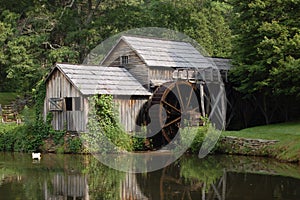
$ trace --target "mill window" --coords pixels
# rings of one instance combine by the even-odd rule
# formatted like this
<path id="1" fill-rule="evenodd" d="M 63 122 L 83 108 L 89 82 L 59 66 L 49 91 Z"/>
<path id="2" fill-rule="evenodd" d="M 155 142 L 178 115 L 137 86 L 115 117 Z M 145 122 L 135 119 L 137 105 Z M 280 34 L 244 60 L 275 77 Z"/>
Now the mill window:
<path id="1" fill-rule="evenodd" d="M 72 97 L 66 97 L 65 100 L 66 111 L 72 111 L 73 110 L 72 101 Z"/>
<path id="2" fill-rule="evenodd" d="M 81 98 L 79 97 L 74 97 L 75 111 L 80 111 L 81 109 Z"/>
<path id="3" fill-rule="evenodd" d="M 121 65 L 125 65 L 128 64 L 129 60 L 128 56 L 121 56 Z"/>
<path id="4" fill-rule="evenodd" d="M 58 98 L 49 98 L 49 107 L 50 111 L 60 111 L 64 110 L 61 108 L 63 108 L 62 104 L 63 106 L 62 100 L 64 99 Z"/>

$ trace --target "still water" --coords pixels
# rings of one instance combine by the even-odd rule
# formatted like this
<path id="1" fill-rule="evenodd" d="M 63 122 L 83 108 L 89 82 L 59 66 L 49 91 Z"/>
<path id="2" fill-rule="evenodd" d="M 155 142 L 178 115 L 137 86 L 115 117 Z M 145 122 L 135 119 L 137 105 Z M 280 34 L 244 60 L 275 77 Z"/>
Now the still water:
<path id="1" fill-rule="evenodd" d="M 60 155 L 48 154 L 43 156 L 41 161 L 32 161 L 30 154 L 8 153 L 0 153 L 0 200 L 25 200 L 33 199 L 40 200 L 83 199 L 87 200 L 92 199 L 107 199 L 111 200 L 126 199 L 131 200 L 135 199 L 139 200 L 146 199 L 152 200 L 207 199 L 218 199 L 222 200 L 227 199 L 300 199 L 300 166 L 295 164 L 280 163 L 271 159 L 234 156 L 215 155 L 200 159 L 195 156 L 184 156 L 174 163 L 160 170 L 148 173 L 140 174 L 133 174 L 121 172 L 111 169 L 103 165 L 91 156 L 85 155 Z"/>

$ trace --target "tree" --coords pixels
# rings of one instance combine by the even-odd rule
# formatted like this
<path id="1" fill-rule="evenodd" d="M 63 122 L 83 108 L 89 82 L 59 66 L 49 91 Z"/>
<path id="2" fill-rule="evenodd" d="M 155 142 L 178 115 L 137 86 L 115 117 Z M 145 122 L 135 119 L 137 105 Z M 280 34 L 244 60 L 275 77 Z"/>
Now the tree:
<path id="1" fill-rule="evenodd" d="M 35 86 L 36 82 L 42 78 L 56 62 L 81 63 L 89 52 L 93 48 L 107 38 L 123 31 L 135 28 L 148 27 L 164 27 L 185 33 L 194 39 L 204 47 L 210 55 L 220 57 L 230 57 L 230 46 L 231 34 L 229 28 L 227 14 L 231 8 L 225 3 L 220 3 L 214 0 L 153 0 L 149 1 L 131 0 L 77 0 L 65 1 L 55 0 L 51 1 L 43 0 L 24 0 L 8 2 L 0 0 L 1 5 L 0 12 L 0 59 L 0 91 L 7 90 L 25 92 L 29 91 Z"/>
<path id="2" fill-rule="evenodd" d="M 257 103 L 265 118 L 266 123 L 269 123 L 277 108 L 278 102 L 285 100 L 292 97 L 299 97 L 300 91 L 300 81 L 299 77 L 300 63 L 300 24 L 299 20 L 300 14 L 300 0 L 281 0 L 275 1 L 267 0 L 263 1 L 259 0 L 229 0 L 233 7 L 233 12 L 232 31 L 234 36 L 233 47 L 233 55 L 232 55 L 234 67 L 231 73 L 231 80 L 238 91 L 242 92 L 245 96 L 250 98 Z"/>

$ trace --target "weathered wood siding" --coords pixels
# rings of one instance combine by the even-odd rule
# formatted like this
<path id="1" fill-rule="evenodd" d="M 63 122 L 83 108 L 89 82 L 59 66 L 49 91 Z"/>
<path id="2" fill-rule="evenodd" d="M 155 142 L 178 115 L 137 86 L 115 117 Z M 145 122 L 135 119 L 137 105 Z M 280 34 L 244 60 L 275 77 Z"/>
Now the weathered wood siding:
<path id="1" fill-rule="evenodd" d="M 102 65 L 107 66 L 114 67 L 118 67 L 122 66 L 121 61 L 121 56 L 128 56 L 128 64 L 124 65 L 124 66 L 141 84 L 147 89 L 149 89 L 149 79 L 148 68 L 144 61 L 136 54 L 136 52 L 131 49 L 124 41 L 120 41 L 120 42 L 112 51 L 102 64 Z"/>
<path id="2" fill-rule="evenodd" d="M 156 81 L 154 80 L 167 81 L 165 82 L 173 80 L 172 78 L 174 70 L 173 68 L 161 67 L 150 67 L 149 70 L 149 79 L 153 81 L 153 80 Z"/>
<path id="3" fill-rule="evenodd" d="M 50 111 L 49 98 L 61 98 L 63 102 L 62 111 L 52 111 L 53 116 L 52 125 L 55 130 L 64 130 L 81 132 L 85 131 L 86 127 L 87 120 L 86 116 L 88 115 L 84 111 L 84 109 L 86 102 L 85 98 L 81 94 L 66 78 L 59 70 L 55 70 L 48 79 L 46 83 L 45 111 L 44 111 L 46 115 Z M 81 105 L 80 104 L 80 109 L 75 111 L 75 101 L 72 101 L 72 105 L 73 111 L 66 111 L 66 107 L 65 98 L 67 97 L 79 97 Z"/>
<path id="4" fill-rule="evenodd" d="M 82 96 L 82 95 L 59 70 L 55 70 L 47 80 L 46 85 L 46 96 L 44 106 L 44 112 L 45 116 L 51 111 L 53 115 L 52 125 L 55 130 L 63 130 L 80 132 L 84 132 L 88 131 L 87 126 L 88 122 L 88 118 L 89 106 L 88 96 Z M 120 121 L 126 131 L 131 132 L 136 131 L 136 121 L 140 114 L 140 110 L 145 102 L 147 102 L 148 98 L 143 96 L 137 97 L 126 97 L 118 96 L 114 97 L 114 101 L 117 107 L 119 118 L 120 116 Z M 62 109 L 60 110 L 50 111 L 50 104 L 48 100 L 52 98 L 61 99 L 62 101 Z M 72 97 L 72 110 L 68 110 L 67 107 L 66 98 Z M 80 108 L 75 109 L 76 107 L 75 98 L 80 98 Z"/>
<path id="5" fill-rule="evenodd" d="M 120 122 L 123 126 L 126 132 L 129 132 L 138 131 L 138 127 L 136 125 L 137 120 L 142 117 L 140 115 L 141 108 L 142 110 L 144 105 L 147 101 L 148 99 L 146 96 L 145 98 L 139 97 L 133 97 L 129 99 L 126 97 L 117 97 L 119 98 L 114 98 L 114 102 L 117 109 L 119 113 L 118 112 Z"/>

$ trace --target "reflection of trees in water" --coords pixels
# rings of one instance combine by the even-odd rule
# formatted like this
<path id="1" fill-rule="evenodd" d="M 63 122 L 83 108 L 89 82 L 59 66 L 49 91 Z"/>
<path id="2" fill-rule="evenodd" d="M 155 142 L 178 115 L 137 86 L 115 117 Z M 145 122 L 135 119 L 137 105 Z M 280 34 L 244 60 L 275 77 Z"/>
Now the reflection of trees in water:
<path id="1" fill-rule="evenodd" d="M 206 159 L 199 163 L 199 159 L 195 157 L 195 158 L 182 159 L 176 163 L 172 164 L 161 170 L 145 174 L 137 174 L 137 179 L 141 189 L 144 194 L 151 199 L 157 199 L 166 200 L 170 199 L 174 200 L 179 199 L 225 199 L 226 179 L 226 174 L 223 170 L 219 163 L 215 160 L 211 159 Z"/>
<path id="2" fill-rule="evenodd" d="M 284 169 L 297 169 L 298 173 L 294 173 L 292 177 L 297 177 L 299 174 L 299 167 L 288 164 L 279 163 L 273 160 L 244 157 L 215 156 L 202 159 L 195 157 L 186 157 L 171 165 L 161 170 L 145 174 L 137 174 L 137 180 L 142 192 L 150 199 L 170 200 L 187 199 L 216 199 L 220 200 L 227 199 L 243 199 L 247 196 L 250 199 L 256 198 L 263 199 L 300 199 L 300 179 L 298 178 L 284 177 L 290 173 L 286 172 L 282 177 Z"/>
<path id="3" fill-rule="evenodd" d="M 94 158 L 91 158 L 87 166 L 84 171 L 88 176 L 89 189 L 90 199 L 99 199 L 108 200 L 112 199 L 116 200 L 120 199 L 120 190 L 122 181 L 125 179 L 125 173 L 117 171 L 108 167 L 104 165 Z"/>
<path id="4" fill-rule="evenodd" d="M 0 153 L 0 162 L 1 160 L 0 173 L 2 180 L 0 187 L 0 199 L 6 195 L 8 199 L 45 199 L 49 200 L 60 199 L 77 199 L 132 200 L 160 199 L 164 200 L 191 199 L 225 199 L 233 199 L 243 199 L 243 195 L 246 194 L 254 199 L 253 195 L 268 198 L 276 197 L 280 199 L 300 199 L 300 175 L 299 166 L 285 163 L 279 163 L 270 159 L 262 159 L 245 157 L 229 156 L 209 156 L 204 159 L 198 159 L 197 157 L 187 156 L 161 170 L 142 174 L 136 174 L 124 173 L 114 170 L 103 165 L 92 156 L 45 155 L 40 163 L 33 163 L 30 156 L 26 157 L 20 154 L 15 157 L 8 155 L 3 158 Z M 286 176 L 295 177 L 290 178 Z"/>

